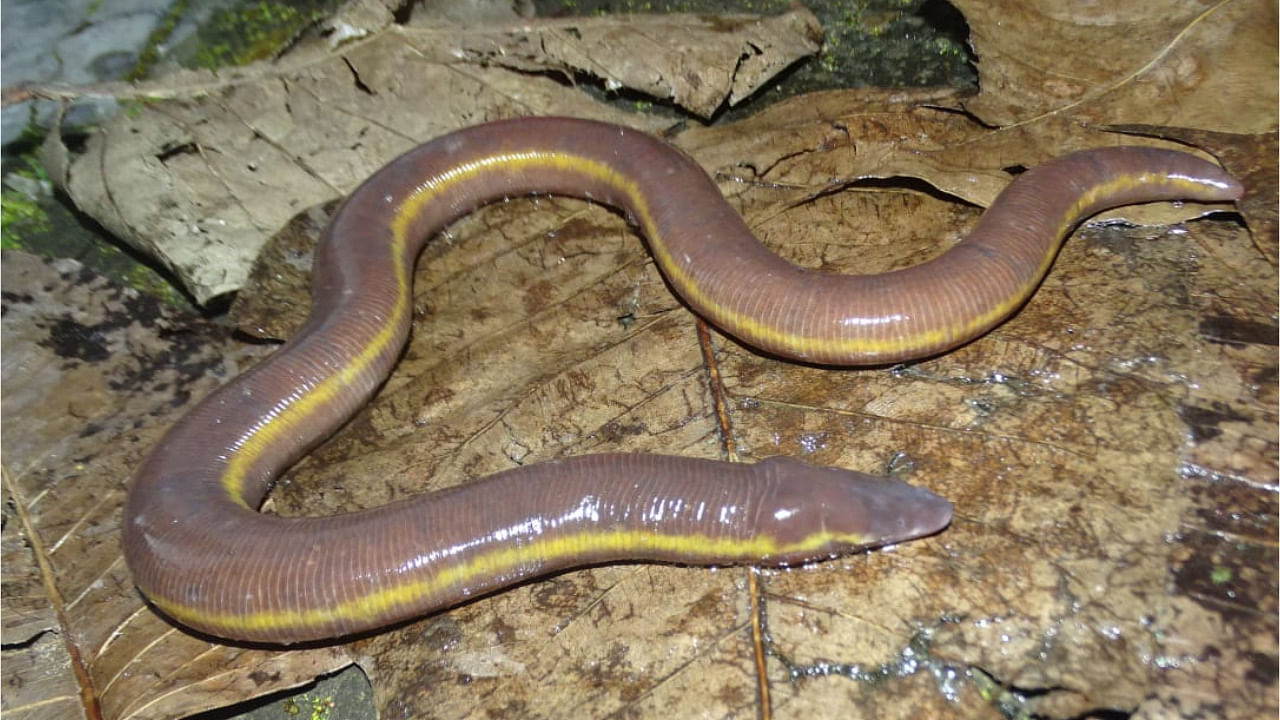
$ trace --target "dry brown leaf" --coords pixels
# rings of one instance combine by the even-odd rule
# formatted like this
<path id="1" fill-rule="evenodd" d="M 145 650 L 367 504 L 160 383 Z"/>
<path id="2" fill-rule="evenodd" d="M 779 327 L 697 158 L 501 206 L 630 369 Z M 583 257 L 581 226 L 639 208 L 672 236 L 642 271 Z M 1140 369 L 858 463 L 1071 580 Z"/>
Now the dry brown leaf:
<path id="1" fill-rule="evenodd" d="M 1162 3 L 1131 3 L 1066 8 L 1056 3 L 958 3 L 966 10 L 979 58 L 982 94 L 962 105 L 985 124 L 998 126 L 994 130 L 928 153 L 925 166 L 944 170 L 927 177 L 944 189 L 961 194 L 966 167 L 1002 168 L 1035 165 L 1055 155 L 1097 144 L 1136 144 L 1134 137 L 1101 138 L 1089 126 L 1136 123 L 1246 133 L 1275 133 L 1277 125 L 1276 5 L 1268 0 L 1226 0 L 1210 3 L 1170 0 Z M 1149 223 L 1169 219 L 1129 213 L 1130 218 Z M 959 184 L 948 184 L 945 176 L 958 174 Z M 981 54 L 988 47 L 994 56 Z"/>
<path id="2" fill-rule="evenodd" d="M 14 480 L 47 547 L 57 547 L 55 582 L 75 603 L 74 632 L 108 717 L 165 717 L 190 694 L 201 705 L 262 693 L 322 665 L 354 657 L 371 676 L 383 716 L 668 717 L 995 717 L 1002 692 L 1015 708 L 1059 718 L 1132 711 L 1143 717 L 1263 717 L 1275 715 L 1276 557 L 1276 267 L 1231 223 L 1199 222 L 1169 230 L 1090 228 L 1072 238 L 1042 289 L 1014 319 L 965 349 L 900 370 L 832 371 L 764 359 L 716 335 L 709 366 L 693 318 L 673 299 L 631 231 L 608 211 L 573 201 L 543 198 L 486 209 L 461 222 L 425 252 L 414 283 L 420 319 L 407 354 L 380 396 L 340 434 L 300 464 L 272 496 L 281 513 L 321 514 L 365 506 L 561 454 L 627 449 L 716 458 L 727 441 L 748 457 L 788 454 L 876 473 L 891 467 L 957 502 L 957 522 L 942 535 L 898 549 L 762 576 L 768 642 L 763 656 L 752 646 L 746 573 L 647 566 L 593 568 L 539 581 L 320 655 L 233 650 L 174 631 L 139 605 L 119 559 L 114 530 L 124 471 L 175 415 L 172 387 L 118 409 L 113 399 L 141 381 L 110 388 L 76 365 L 65 375 L 74 400 L 11 406 L 8 393 L 22 384 L 5 375 L 6 411 L 44 419 L 60 456 L 92 458 L 76 472 L 46 460 L 44 433 L 3 441 Z M 991 130 L 955 113 L 920 106 L 956 104 L 937 93 L 833 93 L 795 100 L 738 125 L 679 136 L 768 243 L 801 264 L 844 272 L 874 272 L 931 257 L 970 227 L 978 212 L 950 197 L 985 205 L 1009 178 L 1004 169 L 1112 139 L 1077 124 L 1209 116 L 1203 93 L 1170 96 L 1145 116 L 1140 103 L 1077 103 L 1020 127 Z M 319 208 L 301 219 L 260 270 L 284 276 L 243 323 L 268 335 L 284 333 L 303 303 L 307 242 L 327 215 Z M 1160 57 L 1169 57 L 1229 14 L 1219 11 L 1190 26 Z M 359 75 L 381 87 L 398 77 L 394 68 L 360 62 Z M 78 482 L 109 479 L 78 504 L 65 488 L 72 473 Z M 332 100 L 320 76 L 305 91 L 313 115 Z M 377 164 L 355 149 L 345 155 L 353 177 Z M 196 395 L 220 377 L 197 381 L 194 371 L 172 378 Z M 45 507 L 55 501 L 92 511 L 69 519 Z M 866 177 L 921 177 L 922 183 L 858 182 Z M 1157 216 L 1179 220 L 1195 213 L 1162 206 Z M 358 117 L 395 111 L 393 98 Z M 135 432 L 125 418 L 156 414 Z M 1228 157 L 1237 147 L 1224 139 L 1213 148 Z M 64 364 L 37 359 L 56 378 Z M 52 334 L 47 322 L 25 344 Z M 9 313 L 4 328 L 28 321 Z"/>
<path id="3" fill-rule="evenodd" d="M 12 482 L 6 477 L 4 497 L 2 541 L 3 563 L 3 581 L 0 585 L 4 613 L 0 620 L 2 631 L 0 642 L 6 647 L 15 647 L 33 642 L 39 635 L 58 629 L 58 619 L 47 589 L 42 583 L 36 554 L 31 547 L 21 516 L 17 512 L 18 507 L 6 490 Z"/>
<path id="4" fill-rule="evenodd" d="M 726 144 L 717 128 L 698 128 L 681 136 L 681 143 L 723 176 L 750 181 L 755 174 L 769 173 L 768 182 L 796 187 L 797 193 L 826 192 L 864 178 L 910 177 L 924 180 L 939 191 L 987 207 L 1009 180 L 1009 169 L 1032 166 L 1075 150 L 1105 145 L 1146 144 L 1191 151 L 1174 130 L 1151 134 L 1160 140 L 1102 132 L 1102 127 L 1139 123 L 1174 128 L 1247 128 L 1273 137 L 1277 128 L 1276 95 L 1280 82 L 1274 58 L 1275 22 L 1255 22 L 1260 17 L 1274 17 L 1275 5 L 1267 0 L 1229 0 L 1202 11 L 1181 25 L 1162 25 L 1161 42 L 1140 45 L 1147 53 L 1135 58 L 1129 45 L 1120 61 L 1109 60 L 1110 43 L 1094 44 L 1061 30 L 1059 14 L 1009 10 L 1020 25 L 984 5 L 969 19 L 974 38 L 999 37 L 1028 48 L 1008 52 L 992 63 L 1018 64 L 1011 57 L 1079 58 L 1112 69 L 1069 95 L 1059 96 L 1047 73 L 1019 76 L 1021 84 L 1005 92 L 1028 111 L 1008 119 L 994 111 L 984 118 L 993 88 L 1011 80 L 989 79 L 987 57 L 979 56 L 984 93 L 973 99 L 916 92 L 880 92 L 854 105 L 841 93 L 815 95 L 807 104 L 775 105 L 741 124 L 743 140 Z M 1172 223 L 1192 216 L 1196 208 L 1178 209 L 1166 204 L 1125 208 L 1103 217 L 1152 224 Z M 1161 17 L 1161 10 L 1148 2 L 1134 18 L 1114 17 L 1108 22 L 1112 33 L 1145 36 L 1141 18 Z M 1258 211 L 1250 211 L 1266 235 L 1265 215 L 1274 205 L 1274 193 L 1260 192 Z M 1232 141 L 1198 144 L 1209 155 L 1231 152 Z M 1182 3 L 1171 0 L 1163 12 L 1174 17 Z M 1190 66 L 1197 69 L 1179 83 L 1169 82 Z M 1227 167 L 1244 175 L 1250 166 L 1238 161 Z M 976 112 L 975 117 L 945 109 L 960 107 Z M 1017 99 L 1024 95 L 1043 98 L 1034 103 Z M 1257 182 L 1267 181 L 1265 166 Z"/>
<path id="5" fill-rule="evenodd" d="M 571 77 L 581 72 L 599 79 L 611 90 L 626 88 L 673 104 L 706 119 L 727 104 L 734 105 L 756 92 L 764 83 L 801 58 L 814 54 L 821 48 L 822 30 L 815 16 L 798 5 L 789 12 L 773 17 L 739 16 L 622 15 L 546 22 L 491 36 L 467 37 L 466 58 L 525 71 L 544 72 L 558 67 Z"/>
<path id="6" fill-rule="evenodd" d="M 3 439 L 5 486 L 14 508 L 6 513 L 4 709 L 16 717 L 72 718 L 84 690 L 107 718 L 174 718 L 248 697 L 301 684 L 350 662 L 341 648 L 282 653 L 213 645 L 178 631 L 140 604 L 119 549 L 119 516 L 128 480 L 141 455 L 189 402 L 236 373 L 237 356 L 227 330 L 181 318 L 136 291 L 114 287 L 69 260 L 51 264 L 21 253 L 7 252 L 3 256 L 4 316 L 3 404 L 7 419 Z M 50 612 L 60 617 L 33 640 L 10 636 L 10 623 L 36 601 L 37 587 Z M 16 548 L 10 535 L 18 526 L 35 530 L 38 541 Z M 15 563 L 22 553 L 40 556 L 44 567 Z M 15 598 L 10 590 L 27 588 Z"/>
<path id="7" fill-rule="evenodd" d="M 5 468 L 4 523 L 1 531 L 3 579 L 0 583 L 3 631 L 3 663 L 0 678 L 5 689 L 0 695 L 0 713 L 21 713 L 24 718 L 56 720 L 89 716 L 82 705 L 80 695 L 82 684 L 77 681 L 70 649 L 58 631 L 60 624 L 39 566 L 37 553 L 31 546 L 19 507 L 8 491 L 12 483 Z"/>
<path id="8" fill-rule="evenodd" d="M 577 70 L 598 75 L 612 87 L 638 83 L 634 89 L 694 103 L 697 113 L 742 98 L 772 74 L 816 49 L 816 20 L 802 8 L 772 19 L 729 18 L 721 22 L 694 16 L 539 21 L 488 30 L 436 25 L 428 29 L 395 27 L 337 49 L 308 46 L 278 63 L 237 70 L 224 79 L 191 71 L 143 88 L 100 88 L 124 97 L 154 98 L 121 115 L 90 140 L 88 149 L 57 177 L 77 205 L 120 238 L 167 265 L 200 304 L 240 288 L 263 241 L 303 208 L 343 195 L 393 156 L 448 130 L 488 120 L 521 115 L 567 115 L 613 121 L 655 131 L 662 122 L 606 106 L 543 73 Z M 629 48 L 673 41 L 662 53 L 645 48 L 644 63 L 595 60 L 608 44 Z M 625 57 L 616 46 L 606 57 Z M 521 71 L 494 67 L 499 60 Z"/>
<path id="9" fill-rule="evenodd" d="M 1267 0 L 1169 0 L 1153 3 L 1064 3 L 1053 0 L 957 0 L 970 26 L 972 47 L 979 60 L 981 92 L 963 106 L 991 126 L 1022 125 L 1067 111 L 1081 120 L 1093 114 L 1092 122 L 1127 122 L 1117 116 L 1137 112 L 1147 123 L 1245 133 L 1275 130 L 1277 21 L 1276 4 Z"/>

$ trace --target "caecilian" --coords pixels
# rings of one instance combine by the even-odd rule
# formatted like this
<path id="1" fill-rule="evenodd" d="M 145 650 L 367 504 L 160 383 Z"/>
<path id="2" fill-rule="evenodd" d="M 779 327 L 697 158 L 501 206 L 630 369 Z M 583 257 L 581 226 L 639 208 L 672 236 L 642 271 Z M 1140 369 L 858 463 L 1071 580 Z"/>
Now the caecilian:
<path id="1" fill-rule="evenodd" d="M 935 533 L 950 522 L 952 505 L 930 492 L 895 481 L 778 457 L 747 465 L 651 455 L 591 455 L 529 465 L 380 508 L 330 517 L 274 517 L 256 512 L 274 478 L 358 411 L 395 365 L 411 327 L 411 274 L 421 247 L 448 223 L 490 201 L 531 193 L 567 194 L 616 207 L 640 230 L 665 278 L 690 308 L 729 335 L 775 356 L 828 365 L 882 364 L 936 354 L 978 337 L 1020 308 L 1046 275 L 1064 238 L 1082 219 L 1113 206 L 1159 200 L 1229 201 L 1239 197 L 1241 186 L 1217 166 L 1186 153 L 1120 146 L 1074 153 L 1026 171 L 1007 187 L 968 236 L 934 260 L 903 270 L 868 276 L 832 275 L 795 267 L 763 247 L 695 161 L 663 141 L 627 128 L 579 120 L 542 118 L 491 123 L 450 133 L 402 155 L 368 179 L 341 206 L 316 250 L 311 316 L 301 331 L 275 354 L 213 393 L 177 422 L 139 466 L 122 522 L 125 556 L 136 584 L 153 605 L 181 624 L 221 638 L 283 644 L 360 633 L 449 606 L 540 574 L 593 562 L 655 561 L 697 565 L 792 565 Z"/>

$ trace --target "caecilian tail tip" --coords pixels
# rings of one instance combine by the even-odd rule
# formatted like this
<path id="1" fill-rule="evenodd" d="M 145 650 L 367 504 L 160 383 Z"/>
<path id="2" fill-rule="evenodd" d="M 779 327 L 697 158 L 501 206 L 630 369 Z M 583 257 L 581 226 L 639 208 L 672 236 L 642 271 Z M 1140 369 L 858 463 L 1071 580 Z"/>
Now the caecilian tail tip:
<path id="1" fill-rule="evenodd" d="M 1240 181 L 1217 166 L 1210 163 L 1206 163 L 1208 169 L 1204 173 L 1183 175 L 1181 179 L 1202 189 L 1202 198 L 1196 198 L 1208 201 L 1231 202 L 1241 199 L 1245 193 L 1245 187 Z"/>
<path id="2" fill-rule="evenodd" d="M 1241 199 L 1245 193 L 1245 187 L 1241 182 L 1231 175 L 1225 175 L 1226 181 L 1223 191 L 1224 199 L 1234 201 Z"/>

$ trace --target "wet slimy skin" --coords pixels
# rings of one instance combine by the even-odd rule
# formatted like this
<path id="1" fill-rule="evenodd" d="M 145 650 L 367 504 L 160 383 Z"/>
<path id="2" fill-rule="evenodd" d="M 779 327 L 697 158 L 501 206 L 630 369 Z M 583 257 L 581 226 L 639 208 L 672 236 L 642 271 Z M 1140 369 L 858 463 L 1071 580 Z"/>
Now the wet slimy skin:
<path id="1" fill-rule="evenodd" d="M 1067 234 L 1084 218 L 1111 206 L 1165 199 L 1220 201 L 1238 198 L 1241 187 L 1218 167 L 1187 154 L 1141 148 L 1112 148 L 1076 153 L 1029 170 L 1010 185 L 965 239 L 935 260 L 904 270 L 865 277 L 822 274 L 793 266 L 764 249 L 695 161 L 659 139 L 625 128 L 580 120 L 541 118 L 492 123 L 455 132 L 414 149 L 377 172 L 345 201 L 317 248 L 311 316 L 300 333 L 270 358 L 216 391 L 181 419 L 140 465 L 124 515 L 124 551 L 136 584 L 155 606 L 185 626 L 226 639 L 284 644 L 349 635 L 415 617 L 556 569 L 601 562 L 654 561 L 704 565 L 791 565 L 939 532 L 951 520 L 952 504 L 922 488 L 779 457 L 749 465 L 652 455 L 590 455 L 526 466 L 380 508 L 325 518 L 273 518 L 256 512 L 274 478 L 355 413 L 387 377 L 410 331 L 412 266 L 425 242 L 449 222 L 487 202 L 533 192 L 577 196 L 620 208 L 643 233 L 663 274 L 691 308 L 730 335 L 777 356 L 824 364 L 880 364 L 935 354 L 980 336 L 1015 311 L 1035 291 Z"/>

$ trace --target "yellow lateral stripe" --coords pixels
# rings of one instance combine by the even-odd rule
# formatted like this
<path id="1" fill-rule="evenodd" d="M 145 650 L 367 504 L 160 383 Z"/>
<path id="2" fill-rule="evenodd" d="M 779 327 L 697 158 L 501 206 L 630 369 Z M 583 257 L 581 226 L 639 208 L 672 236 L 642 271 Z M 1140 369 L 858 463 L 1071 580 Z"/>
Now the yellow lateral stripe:
<path id="1" fill-rule="evenodd" d="M 732 332 L 773 345 L 834 353 L 872 354 L 933 346 L 997 322 L 1024 301 L 1047 271 L 1056 253 L 1047 252 L 1036 275 L 1016 294 L 959 328 L 939 328 L 904 340 L 878 341 L 862 339 L 837 340 L 797 336 L 731 311 L 713 301 L 674 260 L 654 220 L 650 205 L 634 181 L 618 174 L 608 163 L 564 153 L 526 152 L 490 156 L 459 166 L 436 178 L 428 178 L 392 212 L 390 248 L 397 300 L 389 317 L 355 358 L 246 436 L 226 467 L 222 481 L 231 498 L 242 504 L 243 482 L 248 469 L 265 450 L 330 400 L 387 349 L 408 312 L 411 300 L 409 266 L 393 261 L 407 248 L 409 230 L 423 208 L 451 186 L 495 169 L 535 170 L 545 168 L 577 172 L 613 188 L 626 197 L 666 277 L 695 305 L 709 308 L 719 322 Z M 447 565 L 433 577 L 377 591 L 332 607 L 303 610 L 281 610 L 252 613 L 212 613 L 159 598 L 155 604 L 175 618 L 210 628 L 265 630 L 326 624 L 346 618 L 376 616 L 480 577 L 495 577 L 521 565 L 554 561 L 586 553 L 639 553 L 656 551 L 683 555 L 691 559 L 714 557 L 748 560 L 783 554 L 803 554 L 831 544 L 861 545 L 865 537 L 818 532 L 795 544 L 782 548 L 769 536 L 740 541 L 636 531 L 582 532 L 535 543 L 495 549 L 461 565 Z M 1163 176 L 1134 175 L 1118 177 L 1086 190 L 1060 221 L 1054 234 L 1059 242 L 1083 210 L 1109 194 L 1148 182 L 1183 183 Z"/>
<path id="2" fill-rule="evenodd" d="M 725 308 L 708 296 L 675 261 L 655 223 L 649 203 L 636 184 L 604 162 L 560 152 L 529 151 L 491 155 L 458 166 L 437 177 L 428 178 L 393 211 L 391 226 L 393 238 L 390 251 L 394 257 L 404 252 L 409 229 L 423 208 L 440 193 L 479 174 L 506 169 L 536 171 L 539 167 L 577 172 L 609 185 L 627 197 L 662 271 L 691 304 L 710 309 L 716 322 L 731 333 L 775 348 L 787 347 L 811 354 L 815 350 L 827 355 L 871 356 L 937 347 L 956 338 L 968 336 L 1001 320 L 1026 300 L 1047 271 L 1056 253 L 1047 252 L 1037 273 L 1019 292 L 957 328 L 940 328 L 901 339 L 880 340 L 861 338 L 837 339 L 797 336 Z M 386 349 L 409 309 L 411 298 L 409 267 L 393 262 L 397 300 L 393 312 L 370 342 L 345 366 L 246 436 L 223 472 L 223 485 L 230 497 L 243 506 L 242 487 L 249 468 L 265 450 L 335 396 L 340 389 L 368 367 Z M 1150 182 L 1183 184 L 1192 189 L 1196 184 L 1159 175 L 1138 174 L 1118 177 L 1087 190 L 1059 223 L 1055 233 L 1059 242 L 1084 208 L 1111 192 Z"/>
<path id="3" fill-rule="evenodd" d="M 249 467 L 282 436 L 307 419 L 318 408 L 331 401 L 342 388 L 349 385 L 372 364 L 374 360 L 391 345 L 397 329 L 409 312 L 411 292 L 408 268 L 393 261 L 396 302 L 390 315 L 365 347 L 345 365 L 300 396 L 273 418 L 260 420 L 255 431 L 244 437 L 235 454 L 230 457 L 221 477 L 223 486 L 230 498 L 241 506 L 249 507 L 243 498 L 243 486 Z M 392 225 L 393 235 L 390 251 L 393 257 L 403 252 L 407 237 L 406 229 L 411 219 L 403 219 L 403 207 L 397 213 Z"/>
<path id="4" fill-rule="evenodd" d="M 512 569 L 537 563 L 547 563 L 592 553 L 609 553 L 621 556 L 656 551 L 680 554 L 692 562 L 712 558 L 730 558 L 745 561 L 786 554 L 814 553 L 825 547 L 836 545 L 854 547 L 866 544 L 870 539 L 862 535 L 833 533 L 826 531 L 815 533 L 794 544 L 780 545 L 771 537 L 761 536 L 743 541 L 694 535 L 689 536 L 671 535 L 635 530 L 589 531 L 523 544 L 513 544 L 488 551 L 466 563 L 452 564 L 447 560 L 439 561 L 440 571 L 427 578 L 379 590 L 337 605 L 303 610 L 293 609 L 268 610 L 250 613 L 234 612 L 211 612 L 154 596 L 151 600 L 163 611 L 179 621 L 207 629 L 266 631 L 322 626 L 339 621 L 377 618 L 396 608 L 413 605 L 422 598 L 435 596 L 454 586 L 465 586 L 477 577 L 502 577 Z"/>

